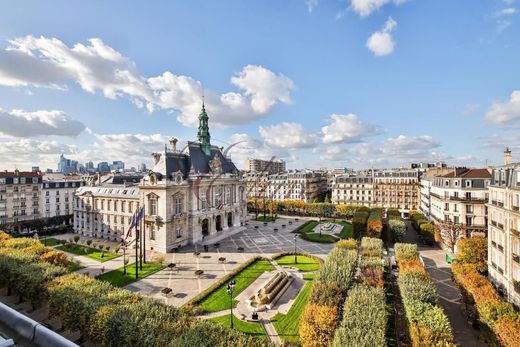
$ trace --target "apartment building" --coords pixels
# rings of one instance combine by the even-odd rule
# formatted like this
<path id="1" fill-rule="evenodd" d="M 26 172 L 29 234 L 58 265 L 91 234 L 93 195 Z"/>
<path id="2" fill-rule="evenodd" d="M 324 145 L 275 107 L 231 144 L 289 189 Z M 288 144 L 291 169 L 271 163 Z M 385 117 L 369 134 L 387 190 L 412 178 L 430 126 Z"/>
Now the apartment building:
<path id="1" fill-rule="evenodd" d="M 17 170 L 11 172 L 5 171 L 0 173 L 0 224 L 7 224 L 38 219 L 41 218 L 40 207 L 40 203 L 42 176 L 40 172 L 25 172 Z"/>
<path id="2" fill-rule="evenodd" d="M 286 171 L 286 162 L 282 160 L 278 159 L 267 160 L 255 159 L 247 159 L 245 163 L 245 171 L 250 172 L 262 172 L 270 174 L 281 173 Z"/>
<path id="3" fill-rule="evenodd" d="M 74 194 L 78 188 L 85 185 L 85 181 L 79 176 L 70 176 L 59 173 L 45 173 L 42 178 L 42 186 L 40 199 L 41 217 L 46 218 L 57 216 L 72 215 L 73 211 L 73 206 Z"/>
<path id="4" fill-rule="evenodd" d="M 487 229 L 487 211 L 486 204 L 488 197 L 488 189 L 491 179 L 491 175 L 489 169 L 463 168 L 456 168 L 451 172 L 441 176 L 434 177 L 432 181 L 432 185 L 430 189 L 430 215 L 434 221 L 438 222 L 463 226 L 468 236 L 479 235 L 484 237 Z"/>
<path id="5" fill-rule="evenodd" d="M 332 203 L 336 204 L 357 205 L 361 205 L 369 207 L 373 205 L 373 199 L 374 187 L 372 175 L 356 175 L 353 174 L 349 175 L 341 175 L 336 177 L 332 187 Z"/>
<path id="6" fill-rule="evenodd" d="M 242 177 L 245 182 L 246 186 L 246 192 L 247 198 L 255 199 L 259 199 L 268 198 L 267 193 L 268 195 L 269 175 L 267 172 L 245 172 Z"/>
<path id="7" fill-rule="evenodd" d="M 440 176 L 448 174 L 454 171 L 456 169 L 443 166 L 441 167 L 436 167 L 428 168 L 426 172 L 421 176 L 420 183 L 420 210 L 426 217 L 430 219 L 431 213 L 431 189 L 433 182 L 434 178 Z"/>
<path id="8" fill-rule="evenodd" d="M 490 279 L 502 290 L 510 302 L 520 308 L 520 183 L 520 163 L 510 163 L 511 151 L 505 150 L 505 165 L 493 169 L 491 181 L 489 186 L 488 219 L 488 270 Z"/>
<path id="9" fill-rule="evenodd" d="M 396 208 L 405 214 L 412 210 L 418 210 L 420 205 L 420 187 L 419 183 L 420 179 L 421 171 L 416 169 L 385 169 L 383 170 L 377 170 L 373 171 L 373 183 L 374 187 L 373 200 L 373 206 L 377 206 L 385 208 Z"/>
<path id="10" fill-rule="evenodd" d="M 306 170 L 292 170 L 284 173 L 269 175 L 268 190 L 268 198 L 274 200 L 301 200 L 305 202 L 312 202 L 320 199 L 327 190 L 327 174 L 320 171 Z"/>

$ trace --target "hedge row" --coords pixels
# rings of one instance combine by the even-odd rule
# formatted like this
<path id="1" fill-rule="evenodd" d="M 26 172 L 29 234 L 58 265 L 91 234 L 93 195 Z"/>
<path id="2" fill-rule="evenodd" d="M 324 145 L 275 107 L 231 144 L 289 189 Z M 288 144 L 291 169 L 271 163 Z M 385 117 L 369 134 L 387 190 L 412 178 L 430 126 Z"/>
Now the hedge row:
<path id="1" fill-rule="evenodd" d="M 49 251 L 41 253 L 44 249 L 32 239 L 10 239 L 0 232 L 0 286 L 6 286 L 13 289 L 25 299 L 38 300 L 45 296 L 48 300 L 50 317 L 58 318 L 65 329 L 80 332 L 82 341 L 88 339 L 96 345 L 107 346 L 225 346 L 268 346 L 269 343 L 214 323 L 195 319 L 186 312 L 126 290 L 114 287 L 107 282 L 97 280 L 76 273 L 68 274 L 65 267 L 41 260 Z"/>
<path id="2" fill-rule="evenodd" d="M 231 280 L 235 276 L 244 269 L 255 262 L 266 258 L 257 255 L 251 258 L 244 262 L 240 265 L 224 276 L 216 281 L 214 283 L 184 304 L 187 309 L 197 311 L 197 305 L 204 299 L 209 295 L 215 291 L 221 286 L 225 284 Z"/>
<path id="3" fill-rule="evenodd" d="M 354 240 L 340 240 L 335 246 L 329 254 L 325 262 L 318 272 L 313 284 L 312 291 L 309 300 L 301 317 L 299 330 L 300 338 L 304 347 L 326 347 L 330 345 L 334 336 L 334 333 L 341 319 L 341 313 L 346 295 L 355 275 L 357 259 L 357 246 Z"/>
<path id="4" fill-rule="evenodd" d="M 396 253 L 396 258 L 400 271 L 398 279 L 398 284 L 405 311 L 411 341 L 413 346 L 454 346 L 451 326 L 448 319 L 441 308 L 438 305 L 438 300 L 436 286 L 426 272 L 420 260 L 417 245 L 396 243 L 395 247 Z"/>
<path id="5" fill-rule="evenodd" d="M 343 319 L 341 324 L 335 334 L 332 346 L 337 347 L 349 346 L 364 347 L 378 346 L 383 347 L 387 346 L 386 335 L 387 314 L 386 309 L 386 301 L 384 290 L 377 287 L 373 287 L 363 284 L 356 284 L 349 292 L 347 300 L 345 301 Z"/>
<path id="6" fill-rule="evenodd" d="M 415 211 L 410 212 L 410 217 L 412 221 L 412 224 L 415 229 L 427 242 L 434 243 L 435 241 L 435 237 L 434 226 L 428 221 L 424 215 Z"/>
<path id="7" fill-rule="evenodd" d="M 399 242 L 403 240 L 404 235 L 406 231 L 406 224 L 400 213 L 398 209 L 387 209 L 387 227 L 394 242 Z"/>
<path id="8" fill-rule="evenodd" d="M 309 253 L 297 252 L 280 252 L 282 253 L 278 253 L 271 256 L 272 259 L 275 260 L 281 257 L 291 255 L 299 255 L 307 257 L 312 259 L 316 261 L 321 266 L 324 262 L 323 258 L 320 257 Z"/>
<path id="9" fill-rule="evenodd" d="M 381 233 L 383 229 L 382 216 L 382 209 L 380 208 L 373 208 L 370 213 L 367 220 L 367 229 L 366 227 L 367 236 L 374 237 L 381 237 Z"/>
<path id="10" fill-rule="evenodd" d="M 369 212 L 363 210 L 361 211 L 357 211 L 353 216 L 352 222 L 354 235 L 355 237 L 359 237 L 366 230 L 368 217 L 369 217 Z"/>
<path id="11" fill-rule="evenodd" d="M 512 305 L 504 301 L 499 295 L 487 278 L 478 271 L 482 266 L 483 261 L 486 254 L 480 247 L 487 247 L 487 243 L 484 238 L 460 239 L 457 254 L 457 262 L 451 265 L 455 281 L 461 289 L 468 311 L 473 319 L 481 323 L 485 330 L 485 334 L 493 340 L 498 340 L 505 347 L 520 346 L 520 315 L 513 309 Z"/>
<path id="12" fill-rule="evenodd" d="M 361 254 L 362 256 L 371 257 L 376 257 L 381 258 L 383 254 L 383 242 L 381 239 L 377 238 L 363 237 L 361 243 Z"/>

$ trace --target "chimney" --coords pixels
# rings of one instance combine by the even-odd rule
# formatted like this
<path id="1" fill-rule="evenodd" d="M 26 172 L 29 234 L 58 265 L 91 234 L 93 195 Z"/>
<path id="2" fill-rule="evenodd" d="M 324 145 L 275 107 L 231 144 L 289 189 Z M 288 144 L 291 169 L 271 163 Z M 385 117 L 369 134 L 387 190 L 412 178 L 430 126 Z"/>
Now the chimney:
<path id="1" fill-rule="evenodd" d="M 509 147 L 508 146 L 504 152 L 504 165 L 508 165 L 511 164 L 512 160 L 512 153 Z"/>
<path id="2" fill-rule="evenodd" d="M 176 152 L 176 145 L 178 141 L 178 139 L 174 137 L 172 137 L 169 142 L 170 142 L 172 152 Z"/>

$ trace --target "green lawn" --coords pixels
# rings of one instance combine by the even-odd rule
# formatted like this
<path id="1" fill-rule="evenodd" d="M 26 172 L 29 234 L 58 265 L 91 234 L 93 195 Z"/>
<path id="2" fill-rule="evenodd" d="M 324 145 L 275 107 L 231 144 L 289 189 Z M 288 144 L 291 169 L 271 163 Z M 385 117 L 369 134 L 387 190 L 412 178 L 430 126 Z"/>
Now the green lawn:
<path id="1" fill-rule="evenodd" d="M 122 267 L 98 276 L 97 279 L 109 282 L 113 285 L 117 287 L 123 287 L 127 285 L 136 281 L 135 274 L 135 263 L 127 265 L 127 273 L 125 276 L 123 273 L 125 268 Z M 143 264 L 143 268 L 141 271 L 139 268 L 139 279 L 141 279 L 151 275 L 165 268 L 167 266 L 160 263 L 148 262 Z"/>
<path id="2" fill-rule="evenodd" d="M 281 266 L 288 266 L 297 268 L 301 271 L 315 271 L 319 269 L 320 265 L 317 261 L 310 257 L 301 255 L 297 255 L 297 259 L 298 263 L 295 264 L 294 259 L 294 255 L 286 255 L 274 260 Z"/>
<path id="3" fill-rule="evenodd" d="M 311 292 L 312 286 L 312 282 L 308 281 L 304 286 L 287 314 L 277 313 L 271 320 L 281 339 L 287 342 L 297 344 L 299 341 L 299 325 L 300 319 Z"/>
<path id="4" fill-rule="evenodd" d="M 235 280 L 236 284 L 233 291 L 233 299 L 239 294 L 260 276 L 263 272 L 275 270 L 274 268 L 265 258 L 254 262 L 235 275 L 232 279 Z M 227 283 L 225 283 L 219 287 L 202 300 L 198 304 L 204 312 L 215 312 L 231 308 L 229 293 L 227 293 Z M 236 306 L 236 300 L 234 300 L 233 306 Z"/>
<path id="5" fill-rule="evenodd" d="M 343 226 L 343 228 L 341 232 L 335 235 L 343 239 L 352 238 L 353 236 L 353 228 L 352 224 L 345 222 L 335 222 L 338 224 Z"/>
<path id="6" fill-rule="evenodd" d="M 275 220 L 276 219 L 272 216 L 266 215 L 265 220 L 263 214 L 262 216 L 258 216 L 256 219 L 256 221 L 266 222 L 270 222 Z"/>
<path id="7" fill-rule="evenodd" d="M 301 238 L 308 241 L 322 243 L 333 243 L 339 240 L 338 238 L 332 235 L 328 234 L 324 234 L 320 235 L 321 234 L 317 233 L 311 232 L 313 233 L 304 233 L 300 234 L 300 238 Z"/>
<path id="8" fill-rule="evenodd" d="M 303 279 L 308 281 L 312 281 L 315 277 L 316 272 L 311 272 L 307 273 L 304 273 L 303 275 Z"/>
<path id="9" fill-rule="evenodd" d="M 60 244 L 60 240 L 53 238 L 47 238 L 45 239 L 40 239 L 40 243 L 41 241 L 44 245 L 52 247 Z"/>
<path id="10" fill-rule="evenodd" d="M 252 335 L 261 336 L 265 338 L 265 332 L 262 327 L 260 323 L 243 321 L 235 317 L 234 318 L 234 329 L 235 329 L 244 333 Z M 230 327 L 230 315 L 218 316 L 220 317 L 211 318 L 210 320 L 223 325 Z"/>
<path id="11" fill-rule="evenodd" d="M 294 231 L 292 232 L 301 233 L 311 233 L 315 232 L 312 230 L 320 223 L 317 221 L 310 221 L 305 224 L 302 225 L 301 228 L 297 229 Z"/>
<path id="12" fill-rule="evenodd" d="M 65 252 L 66 252 L 87 257 L 100 262 L 105 262 L 120 256 L 122 255 L 110 252 L 103 252 L 100 250 L 84 246 L 73 244 L 69 244 L 61 246 L 55 248 Z"/>
<path id="13" fill-rule="evenodd" d="M 77 263 L 72 263 L 72 264 L 68 266 L 69 273 L 70 272 L 74 272 L 85 268 L 86 267 L 82 265 Z"/>

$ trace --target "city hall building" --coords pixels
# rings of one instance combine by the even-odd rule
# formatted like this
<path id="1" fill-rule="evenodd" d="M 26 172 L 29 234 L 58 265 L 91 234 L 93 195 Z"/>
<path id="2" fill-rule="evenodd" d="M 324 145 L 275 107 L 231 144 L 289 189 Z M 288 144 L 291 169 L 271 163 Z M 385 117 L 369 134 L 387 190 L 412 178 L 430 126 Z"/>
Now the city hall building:
<path id="1" fill-rule="evenodd" d="M 120 240 L 130 225 L 130 217 L 142 205 L 145 209 L 144 225 L 146 248 L 165 253 L 184 245 L 209 242 L 213 238 L 241 227 L 247 218 L 245 188 L 245 183 L 241 179 L 238 170 L 230 158 L 219 147 L 211 145 L 207 114 L 203 104 L 199 118 L 198 141 L 190 142 L 181 150 L 177 150 L 177 139 L 173 138 L 163 151 L 152 154 L 154 162 L 153 168 L 147 172 L 137 185 L 126 184 L 111 188 L 107 183 L 102 188 L 95 185 L 83 187 L 76 193 L 75 216 L 80 223 L 75 225 L 75 231 L 81 234 L 114 240 Z M 117 221 L 117 229 L 95 224 L 106 224 L 107 217 Z M 122 211 L 122 200 L 126 200 L 124 213 Z M 121 216 L 114 215 L 114 207 Z M 136 236 L 134 231 L 131 238 Z"/>

